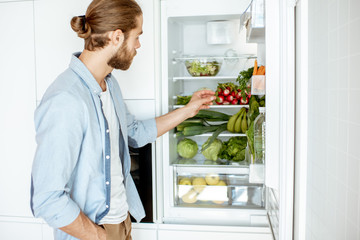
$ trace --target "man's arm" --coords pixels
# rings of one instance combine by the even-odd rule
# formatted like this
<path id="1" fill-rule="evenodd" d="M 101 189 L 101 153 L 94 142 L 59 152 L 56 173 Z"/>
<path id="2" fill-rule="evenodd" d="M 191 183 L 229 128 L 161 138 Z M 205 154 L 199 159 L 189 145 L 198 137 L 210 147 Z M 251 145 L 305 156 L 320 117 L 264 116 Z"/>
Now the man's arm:
<path id="1" fill-rule="evenodd" d="M 160 116 L 156 118 L 157 134 L 158 137 L 162 135 L 175 127 L 185 120 L 194 116 L 202 109 L 208 109 L 210 104 L 211 106 L 214 99 L 215 101 L 215 95 L 214 97 L 215 92 L 208 90 L 202 90 L 194 93 L 189 103 L 185 106 L 179 109 L 177 109 L 164 115 Z"/>
<path id="2" fill-rule="evenodd" d="M 59 229 L 63 231 L 70 235 L 82 240 L 106 240 L 106 233 L 104 229 L 94 223 L 82 212 L 80 212 L 80 213 L 76 219 L 70 224 Z"/>

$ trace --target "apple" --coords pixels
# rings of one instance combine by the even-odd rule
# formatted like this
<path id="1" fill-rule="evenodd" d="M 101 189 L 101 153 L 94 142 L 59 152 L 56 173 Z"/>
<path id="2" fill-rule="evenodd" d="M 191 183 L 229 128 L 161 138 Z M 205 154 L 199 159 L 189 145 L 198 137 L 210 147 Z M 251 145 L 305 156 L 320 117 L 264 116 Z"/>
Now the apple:
<path id="1" fill-rule="evenodd" d="M 192 183 L 193 187 L 195 190 L 196 191 L 200 193 L 205 188 L 206 184 L 206 182 L 204 178 L 200 177 L 197 177 L 193 179 Z"/>
<path id="2" fill-rule="evenodd" d="M 189 192 L 182 196 L 182 201 L 186 203 L 195 203 L 197 201 L 197 197 L 198 193 L 194 190 L 193 189 L 189 191 Z"/>
<path id="3" fill-rule="evenodd" d="M 218 174 L 208 174 L 205 176 L 205 180 L 208 185 L 217 185 L 219 183 L 220 179 Z"/>
<path id="4" fill-rule="evenodd" d="M 179 185 L 191 185 L 191 180 L 188 178 L 183 178 L 179 181 Z"/>

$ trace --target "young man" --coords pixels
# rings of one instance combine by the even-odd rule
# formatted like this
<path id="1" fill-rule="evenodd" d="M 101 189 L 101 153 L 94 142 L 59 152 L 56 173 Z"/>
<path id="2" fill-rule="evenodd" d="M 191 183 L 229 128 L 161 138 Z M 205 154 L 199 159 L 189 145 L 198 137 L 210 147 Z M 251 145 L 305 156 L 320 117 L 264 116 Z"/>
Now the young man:
<path id="1" fill-rule="evenodd" d="M 139 222 L 145 215 L 141 202 L 130 174 L 130 158 L 127 146 L 140 147 L 156 139 L 186 119 L 195 115 L 201 109 L 207 109 L 214 98 L 214 92 L 205 90 L 194 93 L 190 102 L 184 107 L 162 116 L 144 121 L 137 121 L 126 109 L 118 83 L 111 73 L 113 69 L 127 70 L 136 54 L 136 49 L 140 47 L 139 37 L 142 33 L 142 11 L 134 0 L 94 0 L 89 6 L 85 16 L 74 17 L 70 24 L 78 36 L 85 39 L 85 48 L 82 53 L 77 53 L 73 55 L 68 69 L 59 76 L 47 90 L 35 113 L 36 140 L 38 145 L 34 160 L 32 174 L 31 205 L 34 216 L 43 218 L 49 225 L 55 228 L 55 239 L 90 239 L 113 240 L 131 239 L 131 225 L 129 213 Z"/>

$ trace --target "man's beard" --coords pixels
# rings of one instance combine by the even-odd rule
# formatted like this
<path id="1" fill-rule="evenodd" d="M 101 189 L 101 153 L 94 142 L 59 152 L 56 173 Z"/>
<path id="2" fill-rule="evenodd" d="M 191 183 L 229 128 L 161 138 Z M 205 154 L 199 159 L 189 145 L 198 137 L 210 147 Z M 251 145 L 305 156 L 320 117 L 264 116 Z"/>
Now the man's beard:
<path id="1" fill-rule="evenodd" d="M 129 69 L 135 55 L 136 55 L 136 51 L 133 53 L 127 50 L 127 44 L 128 43 L 124 42 L 117 53 L 113 55 L 107 64 L 113 68 L 116 69 L 125 70 Z"/>

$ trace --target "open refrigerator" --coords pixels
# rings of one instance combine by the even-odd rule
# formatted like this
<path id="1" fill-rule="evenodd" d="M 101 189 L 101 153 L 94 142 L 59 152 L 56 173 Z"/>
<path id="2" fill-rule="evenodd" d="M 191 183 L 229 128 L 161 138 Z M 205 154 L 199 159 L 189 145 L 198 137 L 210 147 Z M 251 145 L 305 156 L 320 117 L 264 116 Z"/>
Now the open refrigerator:
<path id="1" fill-rule="evenodd" d="M 266 159 L 260 171 L 252 168 L 251 154 L 246 149 L 246 159 L 242 161 L 207 160 L 200 151 L 190 160 L 182 159 L 177 150 L 177 144 L 185 137 L 177 136 L 175 128 L 162 137 L 160 151 L 162 193 L 160 197 L 162 205 L 161 212 L 163 223 L 223 226 L 236 226 L 266 228 L 271 227 L 276 239 L 279 226 L 279 176 L 280 172 L 278 154 L 280 133 L 269 135 L 279 130 L 277 113 L 278 101 L 271 102 L 280 90 L 274 90 L 280 82 L 271 80 L 276 76 L 270 68 L 270 78 L 266 77 L 266 94 L 260 93 L 266 96 Z M 183 106 L 177 104 L 177 96 L 187 96 L 202 88 L 216 90 L 219 83 L 235 83 L 240 71 L 253 67 L 255 58 L 259 65 L 266 65 L 268 57 L 266 37 L 265 0 L 242 1 L 236 0 L 186 0 L 182 1 L 168 0 L 161 2 L 161 113 L 165 114 Z M 215 74 L 200 74 L 191 72 L 189 62 L 196 61 L 205 60 L 221 67 L 215 69 Z M 249 108 L 249 104 L 213 104 L 210 110 L 232 115 L 236 113 L 242 108 Z M 235 133 L 224 131 L 218 137 L 223 143 L 234 137 L 246 137 L 245 133 Z M 197 143 L 199 149 L 213 133 L 207 133 L 188 137 Z"/>

